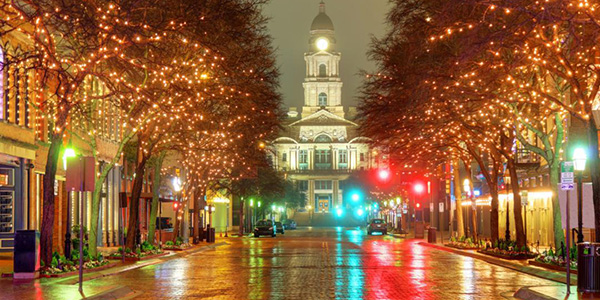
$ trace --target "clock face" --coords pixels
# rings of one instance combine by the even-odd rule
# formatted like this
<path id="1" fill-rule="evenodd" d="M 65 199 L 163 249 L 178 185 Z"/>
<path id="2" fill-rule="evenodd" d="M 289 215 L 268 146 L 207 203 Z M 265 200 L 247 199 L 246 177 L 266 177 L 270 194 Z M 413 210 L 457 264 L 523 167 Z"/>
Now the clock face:
<path id="1" fill-rule="evenodd" d="M 316 41 L 316 45 L 319 50 L 323 51 L 327 49 L 329 45 L 329 43 L 327 39 L 325 38 L 320 38 Z"/>

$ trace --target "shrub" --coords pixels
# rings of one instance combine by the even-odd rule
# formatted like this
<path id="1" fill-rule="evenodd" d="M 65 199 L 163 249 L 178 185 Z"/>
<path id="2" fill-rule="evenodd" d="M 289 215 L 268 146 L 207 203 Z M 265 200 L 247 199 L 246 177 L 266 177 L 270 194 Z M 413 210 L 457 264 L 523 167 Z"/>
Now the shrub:
<path id="1" fill-rule="evenodd" d="M 172 246 L 175 244 L 171 241 L 168 241 L 164 244 L 167 246 Z"/>
<path id="2" fill-rule="evenodd" d="M 56 256 L 55 255 L 52 259 L 51 263 L 51 267 L 56 268 L 58 267 L 58 260 Z"/>
<path id="3" fill-rule="evenodd" d="M 140 248 L 136 248 L 136 253 L 138 256 L 141 255 L 141 249 Z"/>
<path id="4" fill-rule="evenodd" d="M 155 247 L 147 241 L 144 241 L 141 246 L 142 251 L 144 252 L 151 251 L 155 250 Z"/>

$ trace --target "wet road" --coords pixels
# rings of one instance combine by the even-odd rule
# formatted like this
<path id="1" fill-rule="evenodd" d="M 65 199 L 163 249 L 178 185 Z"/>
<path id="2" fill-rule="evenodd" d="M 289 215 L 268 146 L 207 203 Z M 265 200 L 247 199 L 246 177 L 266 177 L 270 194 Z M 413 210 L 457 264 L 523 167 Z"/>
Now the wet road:
<path id="1" fill-rule="evenodd" d="M 268 237 L 255 238 L 249 237 L 227 239 L 229 244 L 182 258 L 174 259 L 162 264 L 149 266 L 110 277 L 93 280 L 85 283 L 92 285 L 126 285 L 142 293 L 138 299 L 173 299 L 196 298 L 225 299 L 505 299 L 520 287 L 538 285 L 555 285 L 555 283 L 476 260 L 417 244 L 413 241 L 386 236 L 367 236 L 364 231 L 353 228 L 332 228 L 328 229 L 299 229 L 274 238 Z"/>

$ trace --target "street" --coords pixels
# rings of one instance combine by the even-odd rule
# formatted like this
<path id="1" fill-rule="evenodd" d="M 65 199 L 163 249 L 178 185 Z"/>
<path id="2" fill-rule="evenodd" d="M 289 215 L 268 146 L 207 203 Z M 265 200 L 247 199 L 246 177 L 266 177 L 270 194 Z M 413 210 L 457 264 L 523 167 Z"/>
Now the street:
<path id="1" fill-rule="evenodd" d="M 532 285 L 556 285 L 556 283 L 469 258 L 421 245 L 416 241 L 384 236 L 367 236 L 364 230 L 353 228 L 302 228 L 276 237 L 248 237 L 227 239 L 227 245 L 163 263 L 146 267 L 112 276 L 85 282 L 86 286 L 111 286 L 126 285 L 141 293 L 138 299 L 172 299 L 195 298 L 222 299 L 507 299 L 520 287 Z"/>

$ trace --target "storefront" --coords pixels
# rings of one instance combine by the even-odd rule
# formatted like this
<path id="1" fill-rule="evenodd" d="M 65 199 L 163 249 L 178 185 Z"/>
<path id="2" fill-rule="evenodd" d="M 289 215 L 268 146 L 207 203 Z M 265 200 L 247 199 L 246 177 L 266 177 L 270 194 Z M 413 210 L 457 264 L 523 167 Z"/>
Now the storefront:
<path id="1" fill-rule="evenodd" d="M 27 200 L 28 196 L 27 191 L 27 172 L 26 159 L 0 154 L 0 252 L 9 252 L 13 250 L 14 244 L 14 235 L 17 230 L 26 229 L 26 222 Z"/>

